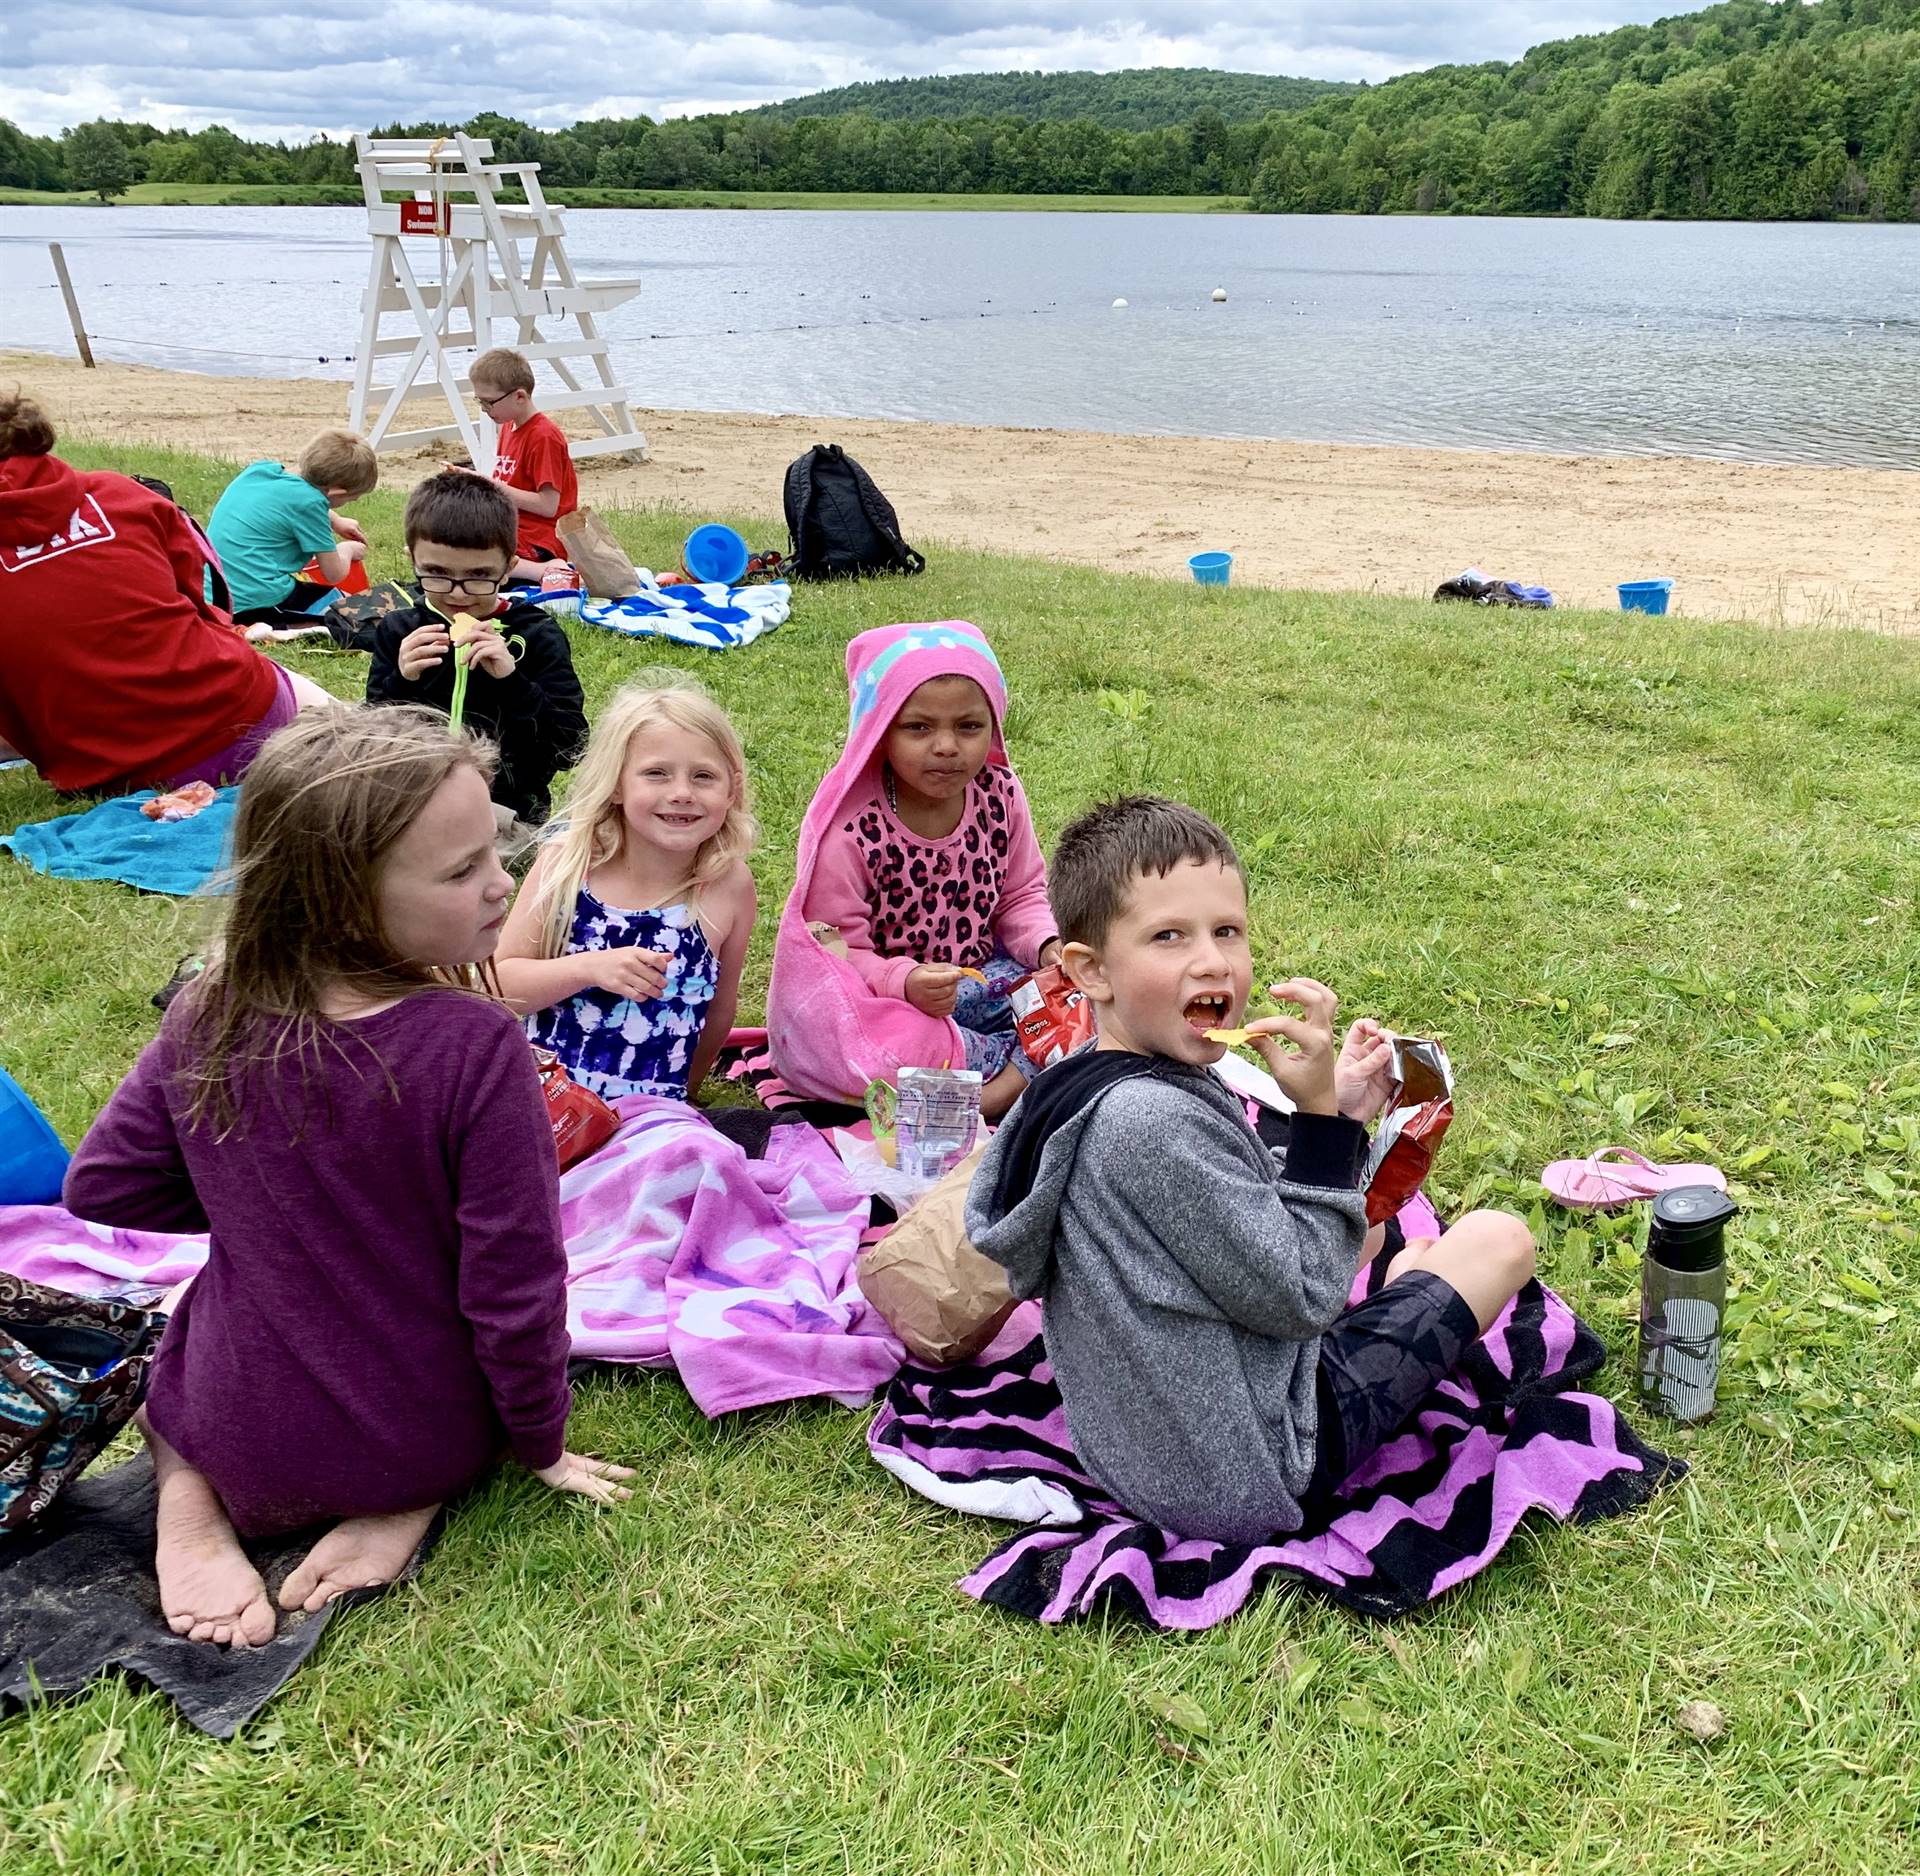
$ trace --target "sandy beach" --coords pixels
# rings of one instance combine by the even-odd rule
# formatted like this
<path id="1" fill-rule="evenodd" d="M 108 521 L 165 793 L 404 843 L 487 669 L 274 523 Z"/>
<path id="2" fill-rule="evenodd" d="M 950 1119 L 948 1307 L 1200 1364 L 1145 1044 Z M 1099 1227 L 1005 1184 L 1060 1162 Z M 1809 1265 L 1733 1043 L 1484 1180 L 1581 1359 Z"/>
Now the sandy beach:
<path id="1" fill-rule="evenodd" d="M 586 462 L 579 471 L 583 501 L 603 507 L 665 505 L 695 515 L 778 515 L 784 466 L 812 442 L 838 441 L 859 458 L 894 502 L 915 545 L 954 543 L 1184 579 L 1186 556 L 1203 548 L 1233 550 L 1237 583 L 1420 596 L 1464 567 L 1551 587 L 1563 604 L 1614 607 L 1617 581 L 1665 575 L 1675 578 L 1674 612 L 1687 616 L 1920 633 L 1920 477 L 1901 471 L 1732 464 L 1696 458 L 1604 458 L 990 428 L 944 424 L 658 410 L 643 415 L 652 460 Z M 313 428 L 346 420 L 347 386 L 322 380 L 215 377 L 118 365 L 87 371 L 71 360 L 15 353 L 0 357 L 0 374 L 30 386 L 65 433 L 246 458 L 293 454 Z M 428 453 L 382 455 L 383 481 L 406 487 L 435 466 Z"/>

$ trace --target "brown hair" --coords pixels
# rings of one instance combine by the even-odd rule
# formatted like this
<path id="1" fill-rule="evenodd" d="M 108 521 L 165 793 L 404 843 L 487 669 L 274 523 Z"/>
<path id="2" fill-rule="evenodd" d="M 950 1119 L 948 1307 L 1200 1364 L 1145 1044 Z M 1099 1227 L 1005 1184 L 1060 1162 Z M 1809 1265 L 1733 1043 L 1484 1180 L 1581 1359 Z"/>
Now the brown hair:
<path id="1" fill-rule="evenodd" d="M 44 456 L 51 452 L 55 443 L 55 432 L 52 424 L 38 405 L 17 384 L 11 394 L 0 392 L 0 457 L 27 456 Z"/>
<path id="2" fill-rule="evenodd" d="M 511 564 L 517 551 L 518 514 L 497 482 L 468 474 L 446 472 L 431 476 L 416 486 L 409 498 L 402 518 L 405 542 L 410 555 L 419 540 L 465 551 L 499 550 Z"/>
<path id="3" fill-rule="evenodd" d="M 378 886 L 383 860 L 438 787 L 464 765 L 490 779 L 495 759 L 489 746 L 449 732 L 445 717 L 414 705 L 308 710 L 268 740 L 249 768 L 236 812 L 222 926 L 206 971 L 182 994 L 190 1003 L 179 1074 L 191 1089 L 189 1117 L 226 1138 L 243 1123 L 243 1082 L 265 1087 L 291 1057 L 305 1083 L 323 1046 L 343 1053 L 348 1029 L 322 1012 L 326 993 L 345 983 L 369 999 L 391 999 L 441 985 L 485 989 L 485 972 L 397 956 L 380 925 Z M 266 1083 L 244 1072 L 263 1069 Z"/>
<path id="4" fill-rule="evenodd" d="M 532 392 L 535 388 L 535 374 L 528 360 L 517 351 L 510 348 L 500 347 L 488 350 L 475 359 L 468 373 L 469 385 L 485 384 L 497 388 L 502 394 L 517 391 Z"/>
<path id="5" fill-rule="evenodd" d="M 376 486 L 378 478 L 377 460 L 373 447 L 355 432 L 329 428 L 318 433 L 303 447 L 296 466 L 299 476 L 321 490 L 341 490 L 349 499 L 364 496 Z"/>
<path id="6" fill-rule="evenodd" d="M 1214 862 L 1246 875 L 1232 842 L 1215 823 L 1189 806 L 1159 797 L 1133 796 L 1097 805 L 1074 820 L 1061 834 L 1048 873 L 1048 896 L 1062 940 L 1098 947 L 1125 908 L 1132 881 L 1150 874 L 1162 878 L 1183 862 Z"/>

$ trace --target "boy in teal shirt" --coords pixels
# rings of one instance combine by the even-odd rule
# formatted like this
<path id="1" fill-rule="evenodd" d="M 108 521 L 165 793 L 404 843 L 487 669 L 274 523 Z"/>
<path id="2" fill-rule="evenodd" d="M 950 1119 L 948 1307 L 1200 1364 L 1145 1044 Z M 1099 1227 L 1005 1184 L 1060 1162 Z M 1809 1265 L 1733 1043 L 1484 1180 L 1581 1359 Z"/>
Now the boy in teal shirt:
<path id="1" fill-rule="evenodd" d="M 358 524 L 334 511 L 371 491 L 378 479 L 373 449 L 353 432 L 327 429 L 308 441 L 293 469 L 270 460 L 246 467 L 223 492 L 210 517 L 208 531 L 231 591 L 236 622 L 279 624 L 303 615 L 329 589 L 297 577 L 311 558 L 325 581 L 337 584 L 366 553 L 365 534 Z"/>

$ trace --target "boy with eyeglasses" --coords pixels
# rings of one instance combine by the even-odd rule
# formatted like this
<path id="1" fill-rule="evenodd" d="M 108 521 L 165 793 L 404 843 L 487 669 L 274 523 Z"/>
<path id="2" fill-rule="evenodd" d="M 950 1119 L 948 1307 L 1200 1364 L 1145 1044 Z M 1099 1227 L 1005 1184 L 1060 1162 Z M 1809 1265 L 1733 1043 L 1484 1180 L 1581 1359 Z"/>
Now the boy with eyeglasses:
<path id="1" fill-rule="evenodd" d="M 463 613 L 473 619 L 463 720 L 496 743 L 501 756 L 491 791 L 504 835 L 516 820 L 536 825 L 548 818 L 552 777 L 575 762 L 589 730 L 568 639 L 551 615 L 531 601 L 504 598 L 499 590 L 515 559 L 516 512 L 501 487 L 481 477 L 441 475 L 415 488 L 404 513 L 405 536 L 422 603 L 386 613 L 376 625 L 366 697 L 369 704 L 412 703 L 449 711 L 454 690 L 454 620 Z"/>
<path id="2" fill-rule="evenodd" d="M 469 381 L 477 404 L 499 428 L 493 476 L 518 514 L 515 575 L 538 581 L 542 564 L 566 557 L 556 527 L 557 519 L 578 508 L 577 480 L 566 436 L 551 418 L 536 410 L 533 400 L 536 377 L 525 356 L 509 348 L 494 348 L 480 355 L 469 370 Z"/>

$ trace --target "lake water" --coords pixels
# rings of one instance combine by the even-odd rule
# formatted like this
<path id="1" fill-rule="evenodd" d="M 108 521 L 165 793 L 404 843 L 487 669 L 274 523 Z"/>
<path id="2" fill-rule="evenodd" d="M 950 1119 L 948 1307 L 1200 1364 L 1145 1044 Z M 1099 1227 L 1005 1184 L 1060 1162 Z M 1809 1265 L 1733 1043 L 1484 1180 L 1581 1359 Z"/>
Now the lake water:
<path id="1" fill-rule="evenodd" d="M 641 404 L 1158 433 L 1920 467 L 1920 227 L 1754 225 L 1025 213 L 577 211 L 569 217 L 569 249 L 583 274 L 642 274 L 644 293 L 605 318 L 619 367 Z M 359 210 L 0 208 L 0 344 L 72 351 L 44 243 L 61 240 L 101 356 L 245 375 L 349 376 L 369 248 Z M 434 242 L 416 242 L 416 268 L 433 270 Z"/>

